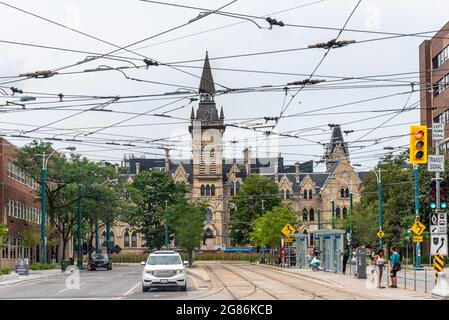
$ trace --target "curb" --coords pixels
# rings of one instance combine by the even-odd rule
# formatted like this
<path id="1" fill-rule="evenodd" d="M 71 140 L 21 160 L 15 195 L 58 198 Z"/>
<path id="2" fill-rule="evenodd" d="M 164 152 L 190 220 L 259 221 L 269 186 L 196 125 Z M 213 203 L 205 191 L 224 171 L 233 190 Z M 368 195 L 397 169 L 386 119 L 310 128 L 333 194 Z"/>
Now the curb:
<path id="1" fill-rule="evenodd" d="M 59 272 L 40 274 L 34 274 L 35 277 L 31 278 L 28 278 L 29 276 L 26 278 L 19 278 L 19 274 L 13 274 L 11 275 L 16 275 L 11 279 L 5 280 L 1 278 L 0 279 L 0 286 L 12 285 L 17 284 L 29 282 L 33 282 L 33 281 L 41 279 L 59 275 L 63 275 L 65 274 L 59 271 L 61 270 L 58 270 Z M 8 282 L 6 281 L 11 281 L 13 282 Z M 17 280 L 16 281 L 12 281 L 13 280 Z M 32 276 L 34 275 L 29 275 Z"/>

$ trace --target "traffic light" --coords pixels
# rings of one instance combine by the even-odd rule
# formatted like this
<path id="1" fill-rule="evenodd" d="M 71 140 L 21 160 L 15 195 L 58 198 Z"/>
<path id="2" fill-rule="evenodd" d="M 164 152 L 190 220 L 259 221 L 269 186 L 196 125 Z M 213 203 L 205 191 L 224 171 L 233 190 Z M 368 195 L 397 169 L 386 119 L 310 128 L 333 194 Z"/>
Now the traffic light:
<path id="1" fill-rule="evenodd" d="M 437 208 L 436 193 L 436 181 L 434 180 L 433 179 L 430 183 L 429 187 L 430 195 L 430 207 L 431 209 L 435 209 Z"/>
<path id="2" fill-rule="evenodd" d="M 427 164 L 427 126 L 420 126 L 414 125 L 410 127 L 410 163 L 415 164 Z"/>
<path id="3" fill-rule="evenodd" d="M 447 207 L 447 190 L 446 181 L 442 180 L 440 184 L 440 208 L 442 209 L 446 209 Z"/>

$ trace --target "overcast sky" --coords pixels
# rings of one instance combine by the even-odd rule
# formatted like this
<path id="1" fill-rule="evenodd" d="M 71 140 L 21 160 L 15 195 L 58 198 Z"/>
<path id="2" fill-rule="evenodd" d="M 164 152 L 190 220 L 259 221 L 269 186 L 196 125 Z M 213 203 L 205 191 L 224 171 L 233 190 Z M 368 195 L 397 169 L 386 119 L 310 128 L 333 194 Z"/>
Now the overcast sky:
<path id="1" fill-rule="evenodd" d="M 0 86 L 10 96 L 12 85 L 39 98 L 23 108 L 19 105 L 5 106 L 6 101 L 20 103 L 18 95 L 4 97 L 0 90 L 0 103 L 7 112 L 1 113 L 0 126 L 3 135 L 22 134 L 32 137 L 74 139 L 82 141 L 73 143 L 62 141 L 54 142 L 57 147 L 76 145 L 77 151 L 91 159 L 119 162 L 125 154 L 144 155 L 149 158 L 164 154 L 162 149 L 156 149 L 153 140 L 172 137 L 159 143 L 172 147 L 172 157 L 190 158 L 190 140 L 188 122 L 192 106 L 197 107 L 197 102 L 168 95 L 162 100 L 135 102 L 123 98 L 103 108 L 117 112 L 81 111 L 111 100 L 93 100 L 70 102 L 70 95 L 103 96 L 120 96 L 161 94 L 198 87 L 203 61 L 179 63 L 175 69 L 165 66 L 123 70 L 128 77 L 172 84 L 164 85 L 130 80 L 118 71 L 89 72 L 56 75 L 46 79 L 31 79 L 10 83 L 18 78 L 2 78 L 40 70 L 52 70 L 84 60 L 88 54 L 0 43 Z M 274 128 L 274 132 L 303 131 L 297 136 L 308 140 L 271 136 L 268 149 L 264 144 L 265 134 L 228 127 L 224 139 L 225 156 L 240 158 L 243 147 L 248 144 L 261 157 L 283 154 L 288 163 L 320 160 L 325 148 L 320 143 L 328 142 L 330 134 L 329 124 L 342 124 L 342 129 L 352 131 L 345 138 L 349 141 L 352 162 L 374 167 L 384 146 L 398 147 L 408 144 L 408 136 L 390 140 L 385 137 L 406 134 L 411 123 L 419 123 L 419 108 L 401 113 L 374 131 L 366 129 L 377 127 L 392 117 L 397 109 L 417 105 L 420 93 L 404 94 L 412 88 L 407 83 L 418 82 L 418 73 L 404 75 L 376 77 L 380 79 L 395 78 L 396 82 L 363 82 L 359 80 L 331 82 L 308 87 L 296 96 L 286 110 L 283 117 Z M 307 28 L 275 26 L 270 30 L 266 21 L 257 18 L 254 22 L 221 15 L 210 15 L 178 29 L 128 48 L 134 52 L 119 51 L 116 55 L 133 58 L 132 62 L 100 59 L 61 70 L 62 73 L 99 68 L 143 65 L 143 56 L 165 63 L 202 59 L 208 50 L 212 68 L 255 70 L 289 74 L 276 74 L 212 70 L 217 89 L 276 85 L 303 80 L 313 71 L 325 53 L 324 49 L 299 50 L 280 53 L 214 60 L 218 57 L 305 47 L 311 44 L 329 41 L 337 36 L 339 30 L 323 30 Z M 122 47 L 186 23 L 202 11 L 131 0 L 66 1 L 62 0 L 44 1 L 16 0 L 4 2 Z M 402 37 L 394 39 L 353 44 L 345 47 L 331 50 L 316 72 L 314 79 L 336 80 L 347 77 L 361 77 L 418 72 L 418 47 L 425 37 Z M 345 28 L 372 31 L 411 33 L 439 30 L 448 20 L 449 2 L 444 0 L 363 0 Z M 255 16 L 269 16 L 287 24 L 342 28 L 358 0 L 284 0 L 280 1 L 258 0 L 239 0 L 222 10 Z M 0 4 L 1 40 L 49 46 L 103 54 L 113 51 L 114 47 Z M 261 117 L 277 117 L 296 90 L 286 92 L 255 92 L 226 94 L 215 97 L 218 109 L 223 106 L 226 123 L 248 126 L 266 122 Z M 166 2 L 217 9 L 231 1 L 180 0 Z M 384 35 L 344 31 L 338 40 L 362 40 L 384 37 Z M 398 93 L 404 93 L 391 97 L 319 111 L 318 109 Z M 144 112 L 149 113 L 98 132 L 92 132 Z M 19 147 L 31 140 L 22 138 L 6 137 Z M 148 115 L 172 110 L 170 119 Z M 61 110 L 28 110 L 58 106 L 72 106 Z M 63 103 L 55 96 L 43 97 L 42 93 L 64 94 Z M 45 127 L 55 121 L 77 113 L 81 114 Z M 149 111 L 168 103 L 173 104 L 154 111 Z M 96 104 L 74 108 L 73 104 Z M 111 145 L 111 143 L 132 144 L 128 146 Z"/>

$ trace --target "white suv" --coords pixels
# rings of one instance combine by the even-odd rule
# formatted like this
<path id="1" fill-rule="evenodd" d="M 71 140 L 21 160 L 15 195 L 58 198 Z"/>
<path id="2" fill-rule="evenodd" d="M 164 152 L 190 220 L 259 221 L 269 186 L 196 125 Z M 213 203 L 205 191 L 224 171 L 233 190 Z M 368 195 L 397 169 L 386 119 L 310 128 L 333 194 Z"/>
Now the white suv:
<path id="1" fill-rule="evenodd" d="M 142 286 L 143 292 L 147 292 L 150 288 L 165 287 L 179 287 L 183 291 L 187 291 L 187 280 L 186 269 L 181 257 L 176 251 L 156 251 L 150 254 L 146 262 L 142 261 L 141 264 L 145 266 L 142 275 Z"/>

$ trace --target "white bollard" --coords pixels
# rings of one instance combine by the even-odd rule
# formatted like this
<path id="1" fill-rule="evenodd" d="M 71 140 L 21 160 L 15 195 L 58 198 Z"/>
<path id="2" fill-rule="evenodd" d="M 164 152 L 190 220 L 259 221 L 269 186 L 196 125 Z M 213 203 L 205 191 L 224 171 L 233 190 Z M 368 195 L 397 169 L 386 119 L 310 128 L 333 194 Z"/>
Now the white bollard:
<path id="1" fill-rule="evenodd" d="M 446 279 L 446 273 L 444 272 L 439 272 L 438 275 L 437 283 L 433 290 L 431 292 L 433 296 L 440 298 L 449 299 L 449 285 Z"/>

